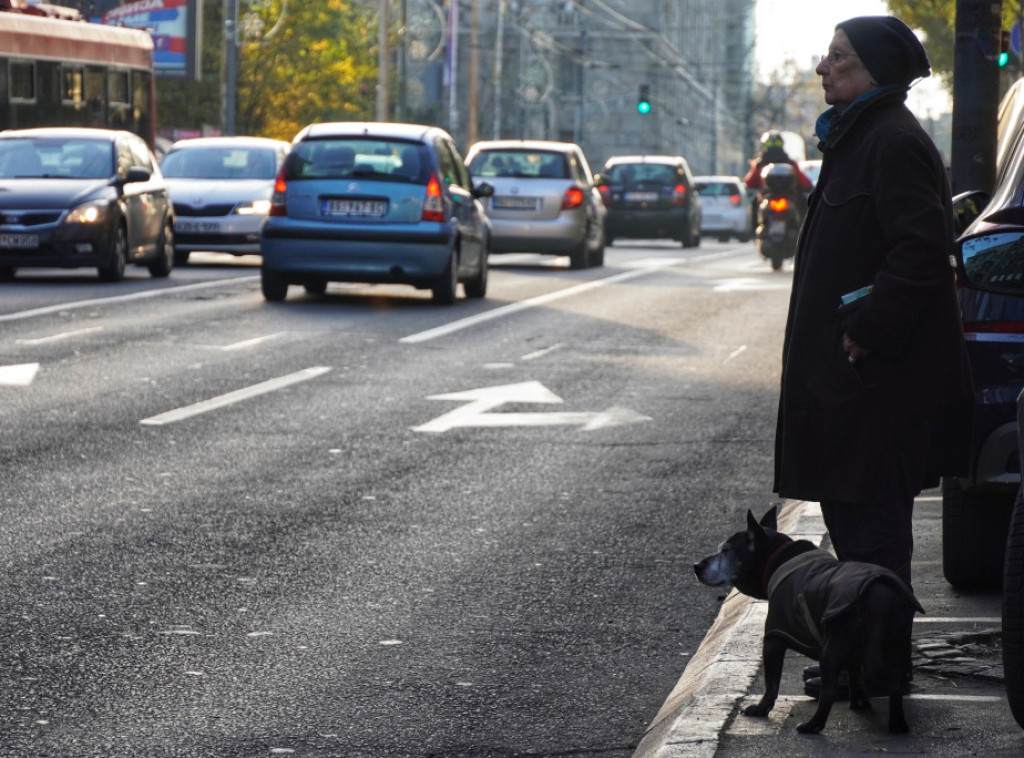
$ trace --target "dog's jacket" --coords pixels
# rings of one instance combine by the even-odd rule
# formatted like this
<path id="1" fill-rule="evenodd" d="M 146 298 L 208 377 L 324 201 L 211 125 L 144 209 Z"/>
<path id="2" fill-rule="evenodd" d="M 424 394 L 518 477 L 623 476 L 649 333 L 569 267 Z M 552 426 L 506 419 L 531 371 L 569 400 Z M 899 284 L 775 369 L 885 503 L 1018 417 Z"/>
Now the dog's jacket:
<path id="1" fill-rule="evenodd" d="M 764 578 L 770 603 L 765 624 L 765 635 L 781 636 L 789 647 L 815 660 L 821 657 L 823 640 L 821 626 L 851 609 L 865 590 L 875 581 L 885 581 L 898 589 L 908 604 L 923 614 L 923 609 L 910 588 L 889 569 L 869 563 L 845 563 L 806 540 L 797 540 L 782 547 L 769 561 L 765 568 Z"/>

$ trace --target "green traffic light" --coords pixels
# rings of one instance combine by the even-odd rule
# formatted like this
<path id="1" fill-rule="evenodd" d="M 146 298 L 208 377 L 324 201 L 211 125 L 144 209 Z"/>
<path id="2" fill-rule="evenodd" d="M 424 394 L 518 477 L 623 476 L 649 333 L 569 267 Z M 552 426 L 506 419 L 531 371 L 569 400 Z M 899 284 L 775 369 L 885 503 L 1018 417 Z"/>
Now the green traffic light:
<path id="1" fill-rule="evenodd" d="M 640 101 L 637 106 L 638 112 L 642 114 L 646 114 L 650 112 L 651 108 L 650 102 L 646 101 Z"/>
<path id="2" fill-rule="evenodd" d="M 1002 67 L 1006 65 L 1009 59 L 1009 53 L 1004 51 L 999 54 L 998 59 L 998 66 Z"/>

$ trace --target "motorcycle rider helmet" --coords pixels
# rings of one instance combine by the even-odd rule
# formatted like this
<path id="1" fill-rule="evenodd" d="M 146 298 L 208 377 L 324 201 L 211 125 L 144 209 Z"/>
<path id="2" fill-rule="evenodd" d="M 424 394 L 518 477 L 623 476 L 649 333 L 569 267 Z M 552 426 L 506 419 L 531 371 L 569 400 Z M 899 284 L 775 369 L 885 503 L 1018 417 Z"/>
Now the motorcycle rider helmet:
<path id="1" fill-rule="evenodd" d="M 775 130 L 765 133 L 762 139 L 762 150 L 768 150 L 772 148 L 784 148 L 784 141 L 780 132 Z"/>

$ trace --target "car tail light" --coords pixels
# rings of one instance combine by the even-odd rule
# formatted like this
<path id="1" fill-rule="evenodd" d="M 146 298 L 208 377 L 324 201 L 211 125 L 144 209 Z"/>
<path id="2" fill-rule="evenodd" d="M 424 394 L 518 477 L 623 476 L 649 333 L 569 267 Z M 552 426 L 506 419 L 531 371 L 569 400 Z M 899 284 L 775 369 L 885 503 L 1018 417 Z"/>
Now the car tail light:
<path id="1" fill-rule="evenodd" d="M 789 202 L 787 198 L 777 198 L 769 200 L 769 206 L 772 211 L 779 212 L 783 212 L 787 210 L 789 205 Z"/>
<path id="2" fill-rule="evenodd" d="M 686 186 L 682 184 L 677 184 L 673 189 L 672 200 L 672 204 L 677 205 L 681 205 L 685 204 L 687 197 Z"/>
<path id="3" fill-rule="evenodd" d="M 283 167 L 277 177 L 274 185 L 269 213 L 270 216 L 287 216 L 286 193 L 286 183 L 284 177 Z"/>
<path id="4" fill-rule="evenodd" d="M 737 194 L 730 196 L 730 202 L 735 206 L 739 206 L 741 202 L 741 196 Z"/>
<path id="5" fill-rule="evenodd" d="M 432 174 L 428 183 L 423 208 L 421 219 L 423 221 L 443 222 L 445 219 L 443 198 L 440 183 L 436 174 Z"/>
<path id="6" fill-rule="evenodd" d="M 611 191 L 609 185 L 600 185 L 598 188 L 602 201 L 606 205 L 611 204 Z"/>
<path id="7" fill-rule="evenodd" d="M 583 201 L 583 192 L 580 188 L 573 186 L 568 188 L 564 195 L 561 207 L 562 210 L 568 210 L 582 205 Z"/>
<path id="8" fill-rule="evenodd" d="M 994 321 L 990 322 L 965 322 L 963 325 L 963 331 L 970 333 L 1024 333 L 1024 322 L 1018 321 Z"/>

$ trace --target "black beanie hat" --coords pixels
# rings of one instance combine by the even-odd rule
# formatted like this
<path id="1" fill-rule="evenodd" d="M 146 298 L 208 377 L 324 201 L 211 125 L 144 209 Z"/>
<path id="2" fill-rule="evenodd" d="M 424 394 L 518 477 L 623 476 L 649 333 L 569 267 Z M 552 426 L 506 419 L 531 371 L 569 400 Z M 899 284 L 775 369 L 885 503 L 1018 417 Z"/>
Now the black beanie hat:
<path id="1" fill-rule="evenodd" d="M 881 86 L 899 84 L 908 87 L 913 81 L 930 75 L 930 65 L 925 50 L 912 30 L 903 21 L 891 16 L 861 16 L 839 23 L 835 29 L 842 29 L 849 39 L 854 49 L 872 77 Z"/>

